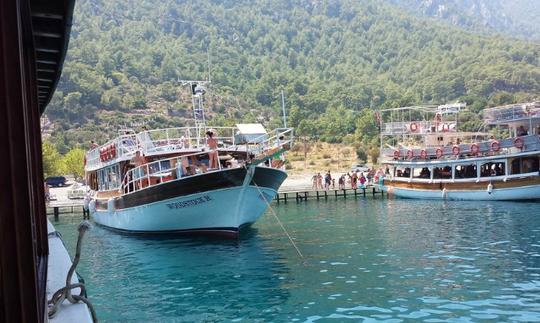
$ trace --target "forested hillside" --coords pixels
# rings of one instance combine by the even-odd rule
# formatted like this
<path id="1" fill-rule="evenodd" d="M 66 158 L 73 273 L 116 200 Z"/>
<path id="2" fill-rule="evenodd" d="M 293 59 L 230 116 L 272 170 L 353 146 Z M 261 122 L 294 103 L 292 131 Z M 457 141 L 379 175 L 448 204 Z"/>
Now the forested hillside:
<path id="1" fill-rule="evenodd" d="M 439 18 L 454 25 L 461 26 L 474 31 L 487 32 L 498 32 L 513 37 L 527 38 L 540 40 L 540 21 L 538 18 L 540 15 L 540 2 L 536 0 L 514 0 L 510 1 L 504 0 L 387 0 L 388 2 L 399 5 L 413 13 Z"/>
<path id="2" fill-rule="evenodd" d="M 425 103 L 444 103 L 460 99 L 468 102 L 475 111 L 487 104 L 497 104 L 537 97 L 540 92 L 540 44 L 477 35 L 428 19 L 415 17 L 398 8 L 374 0 L 326 1 L 253 0 L 222 1 L 78 0 L 76 6 L 70 46 L 58 90 L 46 113 L 56 126 L 52 137 L 61 151 L 74 144 L 92 139 L 102 141 L 120 125 L 148 123 L 150 127 L 184 125 L 189 117 L 189 96 L 176 80 L 183 79 L 205 79 L 210 71 L 212 81 L 207 104 L 213 124 L 232 124 L 235 119 L 246 121 L 260 120 L 269 126 L 279 124 L 280 91 L 284 89 L 291 124 L 302 134 L 330 142 L 361 142 L 368 147 L 376 134 L 370 109 L 383 107 Z M 471 113 L 468 117 L 475 119 L 479 115 Z"/>

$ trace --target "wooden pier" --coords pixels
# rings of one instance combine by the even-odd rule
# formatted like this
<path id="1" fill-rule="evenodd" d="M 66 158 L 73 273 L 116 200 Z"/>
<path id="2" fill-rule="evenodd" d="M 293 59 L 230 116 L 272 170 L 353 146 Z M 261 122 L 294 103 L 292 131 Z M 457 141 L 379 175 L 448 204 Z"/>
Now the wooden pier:
<path id="1" fill-rule="evenodd" d="M 88 211 L 83 209 L 84 202 L 81 200 L 72 200 L 68 201 L 62 202 L 53 201 L 49 202 L 46 207 L 46 212 L 47 216 L 50 215 L 54 215 L 54 220 L 58 220 L 60 214 L 71 213 L 71 214 L 78 213 L 82 213 L 85 219 L 89 217 Z"/>
<path id="2" fill-rule="evenodd" d="M 278 192 L 275 199 L 278 203 L 282 202 L 286 203 L 291 200 L 298 202 L 302 202 L 311 199 L 321 200 L 322 199 L 327 200 L 331 198 L 337 199 L 339 196 L 344 198 L 351 197 L 356 198 L 360 196 L 365 197 L 370 195 L 374 197 L 377 195 L 383 196 L 385 192 L 379 189 L 378 185 L 369 185 L 364 188 L 360 188 L 354 189 L 350 188 L 340 189 L 307 189 L 289 190 L 285 189 Z"/>

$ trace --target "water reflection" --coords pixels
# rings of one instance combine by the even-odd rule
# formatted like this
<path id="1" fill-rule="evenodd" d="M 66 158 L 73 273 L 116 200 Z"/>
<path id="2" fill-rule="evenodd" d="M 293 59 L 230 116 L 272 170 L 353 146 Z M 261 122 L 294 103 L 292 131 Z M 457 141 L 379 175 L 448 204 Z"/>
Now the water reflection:
<path id="1" fill-rule="evenodd" d="M 247 321 L 316 321 L 337 320 L 446 321 L 450 320 L 475 321 L 486 319 L 501 321 L 540 321 L 540 219 L 537 214 L 538 203 L 528 203 L 395 200 L 360 198 L 355 199 L 274 205 L 277 214 L 304 255 L 303 259 L 298 255 L 273 217 L 265 216 L 243 235 L 239 241 L 166 237 L 138 237 L 119 235 L 97 227 L 90 232 L 85 246 L 81 271 L 89 283 L 89 295 L 97 305 L 99 317 L 105 320 L 170 321 L 228 321 L 242 318 Z M 74 230 L 76 224 L 60 223 L 59 228 Z M 75 241 L 74 233 L 70 238 L 65 239 Z"/>
<path id="2" fill-rule="evenodd" d="M 168 320 L 172 319 L 190 321 L 233 319 L 239 317 L 249 317 L 255 319 L 261 316 L 260 308 L 251 305 L 264 303 L 268 310 L 263 316 L 268 317 L 274 308 L 285 302 L 289 295 L 289 290 L 280 286 L 285 283 L 288 272 L 286 261 L 267 245 L 267 241 L 259 235 L 255 229 L 248 229 L 239 241 L 167 236 L 137 236 L 119 235 L 97 226 L 89 232 L 85 243 L 83 261 L 80 271 L 87 281 L 89 292 L 97 308 L 100 320 L 134 320 L 139 321 Z M 57 225 L 59 230 L 63 230 L 62 225 Z"/>

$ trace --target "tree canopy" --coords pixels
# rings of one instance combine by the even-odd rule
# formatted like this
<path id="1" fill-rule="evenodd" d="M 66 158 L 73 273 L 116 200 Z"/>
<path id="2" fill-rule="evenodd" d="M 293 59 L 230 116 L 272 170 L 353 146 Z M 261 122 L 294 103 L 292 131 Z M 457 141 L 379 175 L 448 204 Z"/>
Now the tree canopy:
<path id="1" fill-rule="evenodd" d="M 191 115 L 189 93 L 177 80 L 212 78 L 206 104 L 211 122 L 216 125 L 232 124 L 236 121 L 261 121 L 268 126 L 280 125 L 280 90 L 285 92 L 290 125 L 297 128 L 297 133 L 330 142 L 349 140 L 371 145 L 378 130 L 374 129 L 371 109 L 412 104 L 443 103 L 462 99 L 474 107 L 531 99 L 540 92 L 540 44 L 495 36 L 478 35 L 428 19 L 415 17 L 395 7 L 373 0 L 340 0 L 316 1 L 264 0 L 216 1 L 202 0 L 190 3 L 178 0 L 151 1 L 147 0 L 82 0 L 77 2 L 69 50 L 58 90 L 46 112 L 56 126 L 52 135 L 57 147 L 64 154 L 70 147 L 93 140 L 102 142 L 122 125 L 135 126 L 144 123 L 151 127 L 179 126 L 187 124 Z M 478 113 L 469 115 L 473 119 L 478 118 Z"/>

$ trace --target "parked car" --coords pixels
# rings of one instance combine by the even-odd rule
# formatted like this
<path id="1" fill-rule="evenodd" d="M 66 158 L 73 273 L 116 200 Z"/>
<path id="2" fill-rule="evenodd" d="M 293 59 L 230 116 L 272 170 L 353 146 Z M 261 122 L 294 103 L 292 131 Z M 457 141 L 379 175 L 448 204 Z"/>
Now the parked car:
<path id="1" fill-rule="evenodd" d="M 355 171 L 362 172 L 367 172 L 371 169 L 370 168 L 364 165 L 360 164 L 356 165 L 354 165 L 351 170 L 353 172 L 357 172 Z"/>
<path id="2" fill-rule="evenodd" d="M 61 187 L 66 185 L 66 178 L 62 176 L 53 176 L 45 178 L 45 182 L 46 184 L 53 187 Z"/>
<path id="3" fill-rule="evenodd" d="M 86 193 L 87 193 L 87 188 L 86 186 L 76 183 L 70 188 L 72 189 L 69 189 L 67 194 L 69 199 L 82 199 L 84 198 Z"/>

